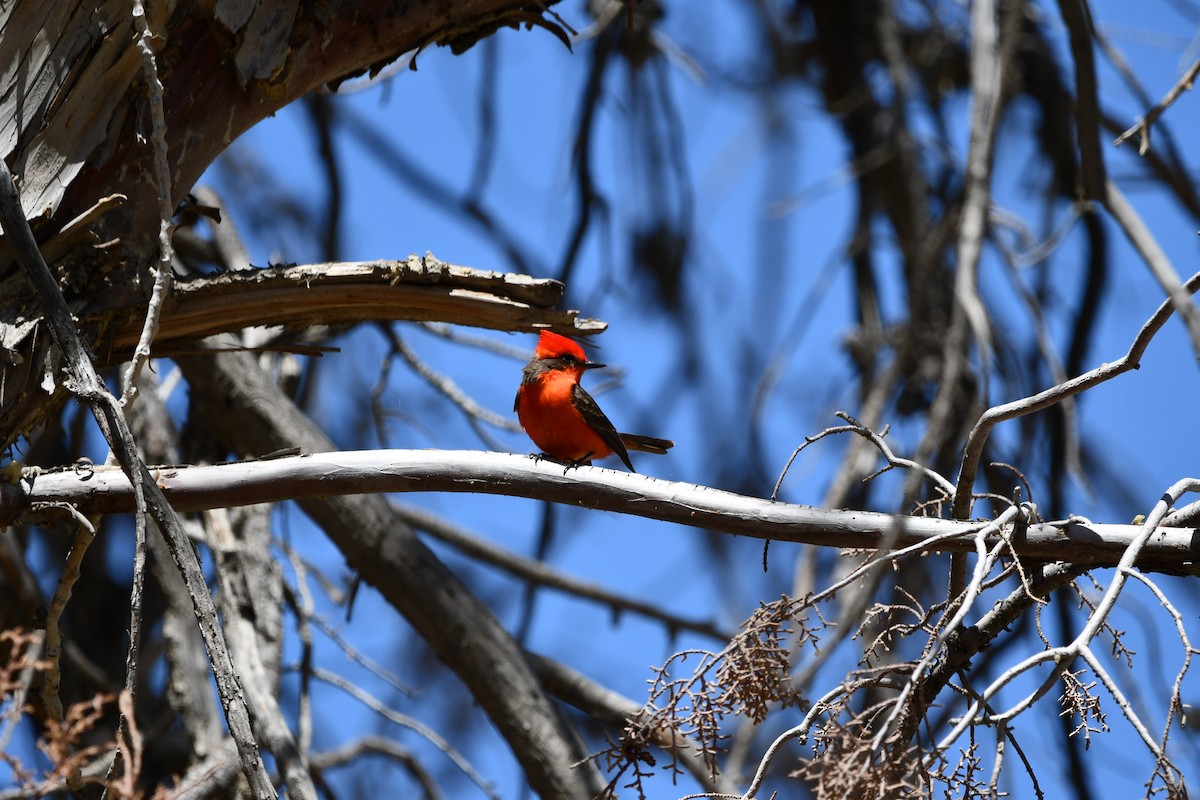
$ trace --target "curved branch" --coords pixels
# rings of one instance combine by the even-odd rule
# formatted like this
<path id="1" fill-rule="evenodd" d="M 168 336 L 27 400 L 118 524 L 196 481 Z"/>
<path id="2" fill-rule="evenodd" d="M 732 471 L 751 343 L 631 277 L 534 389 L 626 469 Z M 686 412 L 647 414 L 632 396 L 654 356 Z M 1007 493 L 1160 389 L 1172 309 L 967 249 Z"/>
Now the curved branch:
<path id="1" fill-rule="evenodd" d="M 491 565 L 512 575 L 532 586 L 541 586 L 550 588 L 607 606 L 611 609 L 614 619 L 620 614 L 627 612 L 663 623 L 673 638 L 679 631 L 688 631 L 720 641 L 729 641 L 735 633 L 720 628 L 714 621 L 682 616 L 664 610 L 659 604 L 635 599 L 610 590 L 599 584 L 576 578 L 552 568 L 542 561 L 521 557 L 482 537 L 476 536 L 442 517 L 413 506 L 395 506 L 397 513 L 412 526 L 449 545 L 469 557 Z"/>
<path id="2" fill-rule="evenodd" d="M 1104 207 L 1121 229 L 1147 266 L 1153 277 L 1170 297 L 1187 328 L 1196 357 L 1200 360 L 1200 311 L 1189 298 L 1189 293 L 1181 286 L 1179 276 L 1162 247 L 1136 209 L 1115 184 L 1109 181 Z"/>
<path id="3" fill-rule="evenodd" d="M 1125 355 L 1114 362 L 1103 364 L 1097 368 L 1037 394 L 988 409 L 980 418 L 972 430 L 965 447 L 954 504 L 954 518 L 964 518 L 968 513 L 974 481 L 983 449 L 992 428 L 998 423 L 1037 412 L 1131 370 L 1139 368 L 1141 358 L 1152 339 L 1175 311 L 1176 305 L 1174 298 L 1167 298 L 1144 324 Z M 1200 273 L 1196 273 L 1181 287 L 1189 296 L 1200 289 Z"/>
<path id="4" fill-rule="evenodd" d="M 183 512 L 236 505 L 384 492 L 462 492 L 522 497 L 634 515 L 742 536 L 844 548 L 864 548 L 925 546 L 930 552 L 976 552 L 973 536 L 989 523 L 829 509 L 771 501 L 697 485 L 597 467 L 565 468 L 560 464 L 512 454 L 472 451 L 406 450 L 373 450 L 320 453 L 209 466 L 157 466 L 153 477 L 174 506 Z M 0 485 L 0 526 L 60 512 L 48 504 L 70 502 L 85 514 L 129 512 L 134 505 L 128 480 L 115 468 L 97 466 L 92 473 L 48 472 L 27 478 L 20 486 Z M 1011 540 L 1017 556 L 1100 566 L 1113 566 L 1141 532 L 1140 526 L 1072 522 L 1030 525 L 1023 537 Z M 1138 565 L 1145 570 L 1199 575 L 1194 530 L 1160 527 L 1143 549 Z M 989 547 L 1001 542 L 1008 529 L 987 538 Z"/>
<path id="5" fill-rule="evenodd" d="M 1119 146 L 1135 135 L 1139 138 L 1138 149 L 1139 155 L 1145 155 L 1150 147 L 1150 133 L 1151 127 L 1158 119 L 1178 98 L 1184 91 L 1192 89 L 1195 81 L 1200 72 L 1200 59 L 1197 59 L 1187 71 L 1158 104 L 1149 110 L 1143 118 L 1120 135 L 1114 142 L 1114 146 Z"/>
<path id="6" fill-rule="evenodd" d="M 428 253 L 399 260 L 278 266 L 181 281 L 176 287 L 174 303 L 162 321 L 155 347 L 167 348 L 195 342 L 197 338 L 257 325 L 303 326 L 375 320 L 439 321 L 508 331 L 549 328 L 573 335 L 597 333 L 606 326 L 595 320 L 577 318 L 577 311 L 559 311 L 554 308 L 562 299 L 563 285 L 555 281 L 448 264 Z M 119 353 L 135 341 L 140 323 L 114 320 L 111 347 Z M 115 302 L 108 305 L 110 309 L 126 307 Z M 131 290 L 122 288 L 120 300 Z"/>
<path id="7" fill-rule="evenodd" d="M 295 328 L 382 320 L 435 321 L 508 331 L 535 331 L 545 328 L 572 335 L 589 335 L 606 329 L 605 322 L 579 317 L 577 311 L 556 309 L 564 294 L 561 282 L 450 264 L 428 253 L 399 260 L 275 266 L 260 269 L 231 271 L 175 283 L 173 293 L 163 311 L 154 342 L 155 357 L 194 352 L 199 338 L 259 325 L 281 325 Z M 0 429 L 4 445 L 49 418 L 60 407 L 58 396 L 48 403 L 44 394 L 2 388 L 26 386 L 31 366 L 43 358 L 44 336 L 35 317 L 10 327 L 0 321 L 0 341 L 13 345 L 20 356 L 15 363 L 0 358 Z M 103 331 L 93 344 L 97 353 L 96 362 L 100 367 L 127 358 L 137 344 L 144 320 L 144 299 L 136 285 L 121 285 L 93 298 L 79 325 L 85 331 Z"/>

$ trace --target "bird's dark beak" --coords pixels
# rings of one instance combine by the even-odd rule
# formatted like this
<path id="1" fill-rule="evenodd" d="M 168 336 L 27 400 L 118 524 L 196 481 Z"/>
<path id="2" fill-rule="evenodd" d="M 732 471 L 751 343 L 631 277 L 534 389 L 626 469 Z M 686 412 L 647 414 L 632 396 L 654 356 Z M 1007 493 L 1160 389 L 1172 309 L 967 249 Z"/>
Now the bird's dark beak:
<path id="1" fill-rule="evenodd" d="M 597 362 L 590 361 L 586 361 L 582 363 L 581 368 L 587 370 L 585 369 L 603 368 L 607 366 L 606 364 Z"/>

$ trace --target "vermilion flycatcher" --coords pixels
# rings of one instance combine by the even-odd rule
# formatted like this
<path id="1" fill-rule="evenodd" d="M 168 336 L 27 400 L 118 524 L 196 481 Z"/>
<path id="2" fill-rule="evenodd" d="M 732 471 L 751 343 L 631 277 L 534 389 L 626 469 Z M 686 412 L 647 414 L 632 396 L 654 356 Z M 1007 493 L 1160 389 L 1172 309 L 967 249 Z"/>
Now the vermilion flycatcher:
<path id="1" fill-rule="evenodd" d="M 629 450 L 663 454 L 674 445 L 673 441 L 618 432 L 593 399 L 579 384 L 585 370 L 604 367 L 605 364 L 588 361 L 584 350 L 570 338 L 548 331 L 542 331 L 533 356 L 523 370 L 523 378 L 514 403 L 521 425 L 538 448 L 547 455 L 573 465 L 585 465 L 615 453 L 631 471 L 635 471 L 628 455 Z"/>

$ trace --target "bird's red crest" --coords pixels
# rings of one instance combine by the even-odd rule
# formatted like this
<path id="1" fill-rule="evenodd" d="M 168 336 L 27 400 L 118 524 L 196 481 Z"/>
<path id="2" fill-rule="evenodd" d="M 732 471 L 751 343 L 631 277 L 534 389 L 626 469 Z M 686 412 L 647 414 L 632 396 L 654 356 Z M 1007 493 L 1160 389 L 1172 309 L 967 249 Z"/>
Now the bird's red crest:
<path id="1" fill-rule="evenodd" d="M 580 361 L 587 361 L 585 351 L 574 341 L 566 337 L 548 330 L 542 330 L 535 351 L 535 357 L 543 359 L 558 358 L 566 356 L 573 356 Z"/>

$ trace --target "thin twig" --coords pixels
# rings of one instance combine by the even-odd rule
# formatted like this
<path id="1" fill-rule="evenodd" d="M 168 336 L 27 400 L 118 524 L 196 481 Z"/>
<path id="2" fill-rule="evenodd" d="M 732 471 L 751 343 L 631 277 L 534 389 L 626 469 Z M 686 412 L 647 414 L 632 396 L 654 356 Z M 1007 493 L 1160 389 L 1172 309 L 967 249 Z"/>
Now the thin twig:
<path id="1" fill-rule="evenodd" d="M 425 363 L 389 325 L 380 326 L 394 350 L 410 365 L 414 371 L 434 388 L 458 407 L 469 419 L 481 421 L 495 427 L 512 432 L 521 432 L 520 426 L 513 420 L 484 408 L 477 403 L 450 378 L 434 370 Z"/>
<path id="2" fill-rule="evenodd" d="M 1180 279 L 1170 260 L 1137 211 L 1115 184 L 1110 181 L 1106 192 L 1105 207 L 1113 219 L 1121 228 L 1149 269 L 1152 275 L 1169 297 L 1180 314 L 1188 331 L 1194 354 L 1200 360 L 1200 311 L 1189 297 L 1190 293 L 1181 286 Z"/>
<path id="3" fill-rule="evenodd" d="M 339 648 L 348 660 L 359 665 L 386 683 L 397 692 L 408 697 L 416 696 L 417 692 L 413 687 L 404 683 L 401 679 L 374 660 L 359 651 L 331 624 L 319 615 L 313 614 L 308 620 L 327 637 L 333 644 Z M 302 565 L 304 559 L 297 558 Z"/>
<path id="4" fill-rule="evenodd" d="M 630 699 L 555 660 L 533 652 L 528 652 L 527 656 L 548 692 L 602 724 L 620 731 L 642 711 L 642 707 Z M 700 784 L 711 791 L 722 790 L 732 792 L 734 788 L 730 780 L 720 775 L 713 776 L 708 769 L 698 746 L 669 726 L 665 726 L 652 732 L 652 742 L 678 760 Z"/>
<path id="5" fill-rule="evenodd" d="M 311 754 L 313 733 L 311 701 L 311 688 L 313 641 L 310 620 L 315 617 L 314 603 L 308 584 L 307 569 L 303 561 L 295 550 L 289 547 L 285 551 L 295 574 L 297 605 L 297 630 L 301 644 L 299 705 L 297 726 L 300 752 L 306 754 Z M 309 755 L 310 765 L 314 759 Z"/>
<path id="6" fill-rule="evenodd" d="M 1104 667 L 1090 647 L 1080 647 L 1079 656 L 1090 668 L 1111 695 L 1127 720 L 1141 739 L 1146 748 L 1154 754 L 1159 764 L 1170 764 L 1169 759 L 1140 718 L 1116 682 Z"/>
<path id="7" fill-rule="evenodd" d="M 128 368 L 123 378 L 124 392 L 121 401 L 122 407 L 129 407 L 137 398 L 137 377 L 150 355 L 152 343 L 156 335 L 164 304 L 173 282 L 172 262 L 174 257 L 171 236 L 174 209 L 171 197 L 171 174 L 169 169 L 163 94 L 164 88 L 159 76 L 155 53 L 150 43 L 157 37 L 149 28 L 143 0 L 133 0 L 133 19 L 139 32 L 137 47 L 142 56 L 143 70 L 149 93 L 152 128 L 153 161 L 159 209 L 159 253 L 154 282 L 141 334 Z"/>
<path id="8" fill-rule="evenodd" d="M 1150 146 L 1150 135 L 1151 127 L 1158 119 L 1178 98 L 1185 91 L 1192 89 L 1195 81 L 1200 72 L 1200 59 L 1197 59 L 1175 85 L 1171 88 L 1160 102 L 1146 113 L 1138 122 L 1123 133 L 1114 141 L 1114 146 L 1119 146 L 1136 134 L 1139 138 L 1138 151 L 1139 155 L 1145 155 Z"/>
<path id="9" fill-rule="evenodd" d="M 159 77 L 156 58 L 150 42 L 156 37 L 150 29 L 143 0 L 133 0 L 132 18 L 139 32 L 137 47 L 142 56 L 143 70 L 149 94 L 152 125 L 151 138 L 160 219 L 158 264 L 142 330 L 123 380 L 124 388 L 120 403 L 122 409 L 129 409 L 137 397 L 140 372 L 149 358 L 152 344 L 157 332 L 165 298 L 171 289 L 173 251 L 171 243 L 172 213 L 170 172 L 167 159 L 166 123 L 163 107 L 163 86 Z M 133 712 L 138 684 L 139 656 L 142 633 L 142 605 L 146 568 L 146 516 L 140 509 L 135 519 L 135 545 L 130 604 L 130 626 L 124 685 L 117 732 L 118 750 L 102 797 L 107 797 L 115 771 L 124 759 L 124 778 L 136 775 L 141 765 L 129 763 L 130 754 L 135 752 L 140 760 L 140 747 L 133 746 L 138 736 L 136 722 L 126 714 Z"/>
<path id="10" fill-rule="evenodd" d="M 948 638 L 960 632 L 964 621 L 982 590 L 983 583 L 994 567 L 1004 547 L 1003 543 L 996 545 L 989 550 L 987 546 L 987 534 L 998 531 L 1021 518 L 1031 516 L 1031 510 L 1014 505 L 974 536 L 976 547 L 976 561 L 973 576 L 966 585 L 962 598 L 951 597 L 953 614 L 949 620 L 943 623 L 937 635 L 927 647 L 925 655 L 912 669 L 911 674 L 884 723 L 880 726 L 872 744 L 872 749 L 878 751 L 893 731 L 893 726 L 904 712 L 912 713 L 907 702 L 908 698 L 918 692 L 927 670 L 931 667 L 935 659 L 944 657 L 944 649 Z"/>
<path id="11" fill-rule="evenodd" d="M 1168 711 L 1160 741 L 1160 748 L 1165 751 L 1177 714 L 1182 712 L 1183 708 L 1181 695 L 1183 681 L 1190 668 L 1193 655 L 1200 653 L 1192 644 L 1182 615 L 1158 585 L 1146 575 L 1135 568 L 1128 570 L 1129 577 L 1139 581 L 1151 591 L 1162 607 L 1173 619 L 1177 634 L 1184 649 L 1184 661 L 1175 678 L 1168 706 Z"/>
<path id="12" fill-rule="evenodd" d="M 1097 368 L 1037 394 L 988 409 L 979 419 L 970 433 L 964 451 L 954 502 L 954 517 L 959 518 L 965 517 L 969 510 L 973 486 L 983 449 L 992 428 L 998 423 L 1037 412 L 1140 366 L 1140 360 L 1150 342 L 1176 309 L 1176 303 L 1169 297 L 1145 323 L 1135 338 L 1126 354 L 1115 362 L 1103 364 Z M 1195 273 L 1181 288 L 1189 295 L 1200 289 L 1200 273 Z"/>
<path id="13" fill-rule="evenodd" d="M 499 796 L 488 782 L 457 749 L 435 731 L 416 719 L 390 708 L 355 684 L 337 674 L 321 668 L 314 668 L 313 677 L 343 690 L 367 707 L 393 723 L 410 729 L 418 733 L 446 755 L 462 772 L 476 784 L 485 795 L 493 800 L 499 800 Z"/>
<path id="14" fill-rule="evenodd" d="M 49 263 L 53 263 L 68 253 L 78 240 L 86 236 L 90 225 L 106 213 L 127 201 L 127 196 L 122 194 L 113 194 L 104 197 L 63 226 L 61 230 L 42 246 L 43 255 Z"/>
<path id="15" fill-rule="evenodd" d="M 254 729 L 258 739 L 274 756 L 290 798 L 297 800 L 316 800 L 318 795 L 308 768 L 307 752 L 301 749 L 289 726 L 279 702 L 275 685 L 279 673 L 268 669 L 269 652 L 265 648 L 279 645 L 277 640 L 273 644 L 269 619 L 275 619 L 258 606 L 277 607 L 278 599 L 271 592 L 271 586 L 278 584 L 278 573 L 274 572 L 268 577 L 254 571 L 253 558 L 270 559 L 266 547 L 266 532 L 235 534 L 228 509 L 216 509 L 204 513 L 204 521 L 210 547 L 215 556 L 219 605 L 235 665 L 241 677 L 247 703 L 253 714 Z"/>
<path id="16" fill-rule="evenodd" d="M 783 745 L 792 740 L 803 741 L 818 716 L 832 704 L 835 699 L 852 691 L 853 687 L 843 683 L 838 685 L 812 704 L 802 721 L 797 725 L 777 736 L 764 754 L 749 787 L 741 798 L 755 798 L 766 777 L 768 768 Z"/>
<path id="17" fill-rule="evenodd" d="M 412 751 L 395 741 L 379 735 L 368 735 L 336 748 L 312 755 L 311 764 L 315 770 L 327 770 L 349 765 L 366 755 L 380 755 L 391 759 L 402 765 L 421 788 L 428 800 L 441 800 L 444 796 L 427 769 L 421 763 Z"/>
<path id="18" fill-rule="evenodd" d="M 866 440 L 876 447 L 887 463 L 885 467 L 864 477 L 864 481 L 871 480 L 889 469 L 898 467 L 919 472 L 944 491 L 948 497 L 954 493 L 954 484 L 939 473 L 910 459 L 896 456 L 884 438 L 889 431 L 886 427 L 881 434 L 875 432 L 845 412 L 839 411 L 834 414 L 848 423 L 844 426 L 829 427 L 817 434 L 805 437 L 805 442 L 796 448 L 782 470 L 771 495 L 772 502 L 776 499 L 783 480 L 797 455 L 810 445 L 830 435 L 845 433 L 854 433 Z"/>
<path id="19" fill-rule="evenodd" d="M 110 787 L 116 788 L 116 793 L 118 797 L 133 798 L 136 794 L 136 786 L 142 770 L 142 757 L 144 746 L 144 738 L 136 724 L 134 709 L 134 697 L 128 690 L 122 690 L 118 696 L 118 707 L 123 724 L 118 729 L 117 746 L 125 766 L 123 774 L 119 780 L 106 784 L 105 790 L 106 794 Z"/>
<path id="20" fill-rule="evenodd" d="M 1052 647 L 1030 656 L 1006 670 L 984 690 L 949 732 L 924 755 L 924 764 L 930 764 L 948 750 L 967 729 L 977 722 L 978 715 L 987 703 L 1018 676 L 1041 664 L 1050 663 L 1054 665 L 1049 674 L 1037 689 L 1002 713 L 988 715 L 985 721 L 989 723 L 1006 723 L 1029 708 L 1046 693 L 1068 665 L 1078 658 L 1084 659 L 1098 676 L 1123 710 L 1129 704 L 1119 689 L 1091 653 L 1090 644 L 1107 623 L 1108 618 L 1145 545 L 1159 528 L 1171 505 L 1187 492 L 1200 492 L 1200 479 L 1185 479 L 1177 482 L 1167 490 L 1143 523 L 1140 535 L 1127 547 L 1114 571 L 1112 580 L 1075 639 L 1067 645 Z M 1173 776 L 1180 775 L 1138 719 L 1127 712 L 1126 717 L 1158 760 L 1159 774 L 1168 784 L 1168 789 L 1176 789 Z"/>
<path id="21" fill-rule="evenodd" d="M 444 322 L 419 322 L 420 327 L 432 334 L 452 342 L 472 347 L 523 363 L 529 358 L 529 352 L 527 347 L 507 344 L 503 341 L 479 335 L 473 335 L 469 329 L 461 329 Z"/>
<path id="22" fill-rule="evenodd" d="M 75 538 L 46 616 L 45 633 L 45 654 L 46 662 L 40 696 L 47 713 L 53 719 L 59 722 L 64 721 L 64 712 L 60 695 L 62 640 L 60 625 L 61 618 L 71 597 L 74 586 L 81 576 L 81 567 L 84 556 L 95 538 L 96 531 L 93 523 L 70 504 L 62 504 L 74 519 L 77 525 Z M 64 777 L 70 790 L 77 793 L 83 790 L 82 778 L 77 764 L 71 763 Z"/>
<path id="23" fill-rule="evenodd" d="M 21 668 L 15 687 L 8 694 L 3 715 L 3 728 L 0 732 L 0 752 L 7 752 L 14 733 L 26 713 L 26 701 L 35 676 L 42 672 L 47 665 L 42 660 L 46 636 L 44 631 L 34 630 L 25 635 L 11 631 L 0 632 L 0 640 L 10 647 L 10 659 L 13 664 L 20 664 Z"/>
<path id="24" fill-rule="evenodd" d="M 418 508 L 393 504 L 393 508 L 399 516 L 414 527 L 425 532 L 470 556 L 492 565 L 534 585 L 548 587 L 608 606 L 615 615 L 624 612 L 634 613 L 663 623 L 673 635 L 679 631 L 690 631 L 722 641 L 732 638 L 732 632 L 722 630 L 712 621 L 693 619 L 676 615 L 662 609 L 659 604 L 640 601 L 608 590 L 599 585 L 569 577 L 539 561 L 523 558 L 472 534 L 436 515 Z"/>
<path id="25" fill-rule="evenodd" d="M 191 545 L 184 534 L 179 520 L 139 455 L 119 404 L 100 379 L 73 321 L 71 312 L 38 247 L 21 205 L 20 197 L 7 164 L 0 158 L 0 220 L 22 268 L 37 292 L 52 338 L 62 352 L 71 391 L 87 404 L 132 486 L 137 508 L 135 522 L 143 520 L 147 507 L 165 535 L 173 557 L 188 586 L 198 622 L 203 633 L 229 727 L 238 747 L 242 768 L 255 798 L 275 798 L 276 794 L 253 739 L 248 713 L 217 619 L 215 607 Z"/>
<path id="26" fill-rule="evenodd" d="M 1041 304 L 1032 291 L 1024 285 L 1020 272 L 1012 258 L 1001 249 L 1013 286 L 1027 308 L 1032 321 L 1036 340 L 1044 362 L 1053 380 L 1058 384 L 1068 380 L 1068 375 L 1062 362 L 1055 351 L 1054 342 L 1047 325 Z M 1082 464 L 1076 404 L 1070 397 L 1063 400 L 1063 448 L 1068 470 L 1086 484 L 1086 477 Z M 1077 211 L 1073 215 L 1071 228 L 1078 217 Z"/>
<path id="27" fill-rule="evenodd" d="M 955 300 L 977 343 L 986 374 L 992 343 L 987 313 L 979 293 L 978 272 L 986 226 L 1002 87 L 1003 68 L 996 21 L 996 8 L 990 0 L 971 4 L 971 95 L 972 101 L 970 134 L 964 180 L 965 185 L 956 262 Z M 942 385 L 948 398 L 958 391 L 958 387 Z M 961 357 L 953 354 L 947 362 L 959 361 Z"/>

